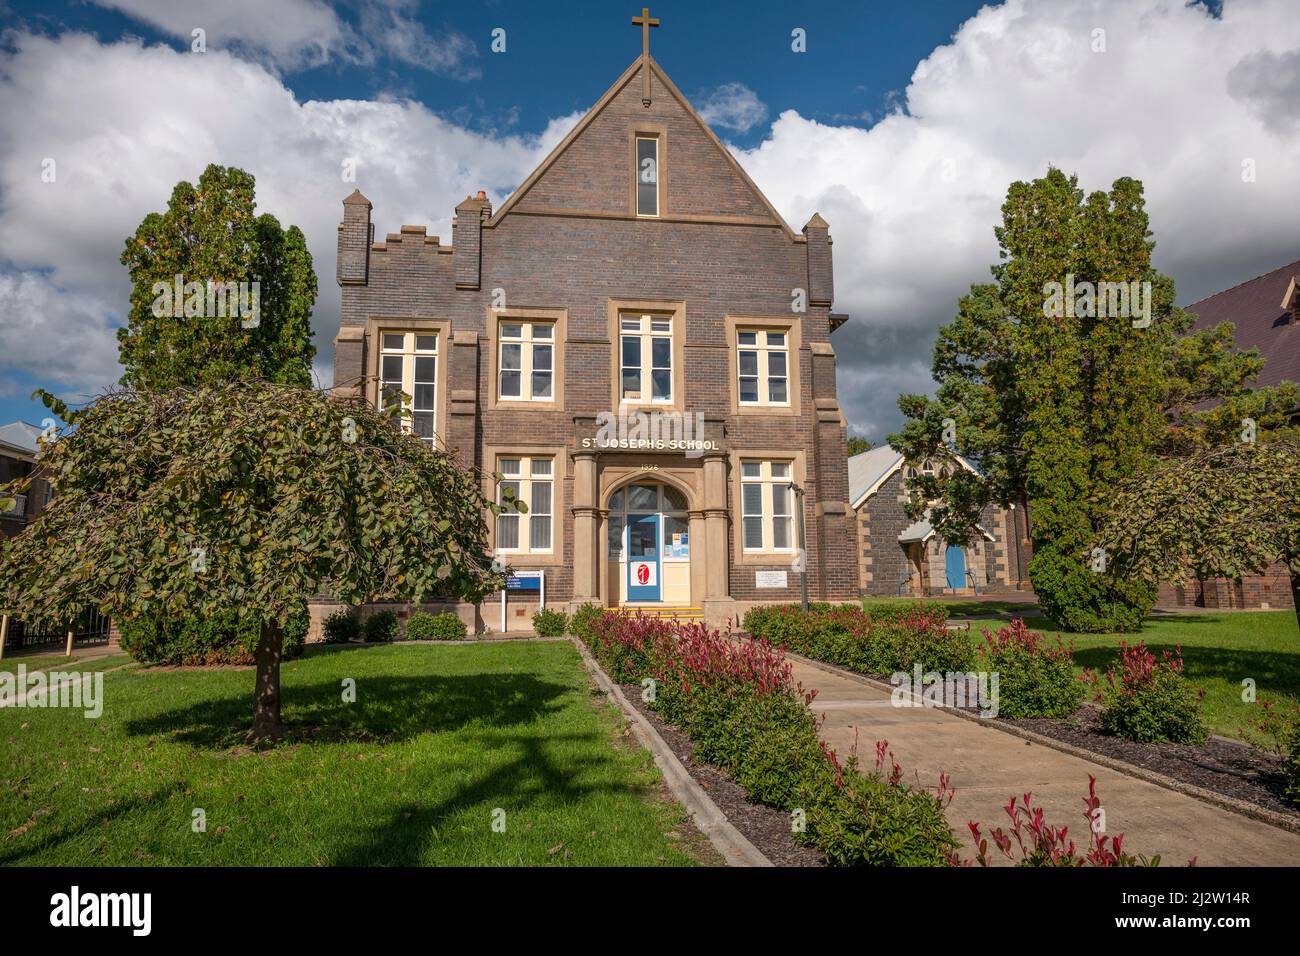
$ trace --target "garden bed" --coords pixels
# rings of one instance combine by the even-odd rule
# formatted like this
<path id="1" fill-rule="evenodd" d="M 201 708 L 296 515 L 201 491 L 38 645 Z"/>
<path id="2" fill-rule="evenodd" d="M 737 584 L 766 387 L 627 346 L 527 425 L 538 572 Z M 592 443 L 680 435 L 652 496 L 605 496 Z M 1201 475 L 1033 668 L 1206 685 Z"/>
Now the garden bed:
<path id="1" fill-rule="evenodd" d="M 654 728 L 694 779 L 724 814 L 729 822 L 776 866 L 825 866 L 823 853 L 814 847 L 797 843 L 793 839 L 790 814 L 755 801 L 723 769 L 693 759 L 694 743 L 675 726 L 665 723 L 654 710 L 641 700 L 642 687 L 635 684 L 622 684 L 624 697 Z"/>
<path id="2" fill-rule="evenodd" d="M 1275 812 L 1300 820 L 1300 810 L 1288 804 L 1283 795 L 1282 761 L 1280 757 L 1251 746 L 1212 736 L 1198 746 L 1169 743 L 1138 743 L 1107 734 L 1100 726 L 1100 709 L 1086 704 L 1068 718 L 1029 718 L 1012 720 L 1001 718 L 997 720 L 1106 757 Z"/>

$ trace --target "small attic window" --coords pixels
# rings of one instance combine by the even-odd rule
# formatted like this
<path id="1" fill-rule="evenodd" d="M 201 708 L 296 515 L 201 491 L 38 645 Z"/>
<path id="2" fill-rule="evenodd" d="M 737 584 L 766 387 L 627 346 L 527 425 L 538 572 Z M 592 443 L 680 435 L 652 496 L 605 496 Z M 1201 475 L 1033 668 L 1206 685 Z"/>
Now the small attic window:
<path id="1" fill-rule="evenodd" d="M 634 176 L 637 216 L 657 217 L 659 213 L 659 171 L 658 138 L 651 136 L 637 136 L 635 142 L 635 163 Z"/>

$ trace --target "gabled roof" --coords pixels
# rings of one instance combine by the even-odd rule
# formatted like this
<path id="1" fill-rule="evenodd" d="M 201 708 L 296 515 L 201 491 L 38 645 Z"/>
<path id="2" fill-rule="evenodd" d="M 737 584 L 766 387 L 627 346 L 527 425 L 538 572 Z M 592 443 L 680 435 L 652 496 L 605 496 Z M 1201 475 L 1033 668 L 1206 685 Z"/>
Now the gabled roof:
<path id="1" fill-rule="evenodd" d="M 34 456 L 39 450 L 38 438 L 42 433 L 42 429 L 38 426 L 20 421 L 0 425 L 0 445 L 7 449 Z"/>
<path id="2" fill-rule="evenodd" d="M 1255 384 L 1258 388 L 1275 385 L 1285 380 L 1300 382 L 1300 324 L 1292 324 L 1287 308 L 1295 308 L 1293 297 L 1300 282 L 1300 259 L 1289 264 L 1193 303 L 1184 309 L 1197 314 L 1194 330 L 1210 328 L 1228 320 L 1235 324 L 1235 344 L 1242 349 L 1257 348 L 1265 364 Z"/>
<path id="3" fill-rule="evenodd" d="M 774 225 L 779 225 L 792 241 L 803 242 L 806 238 L 792 229 L 739 163 L 652 57 L 641 54 L 634 61 L 542 162 L 502 204 L 484 225 L 493 229 L 514 207 L 609 105 L 628 83 L 638 76 L 642 68 L 649 69 L 671 95 L 698 125 L 728 163 L 749 187 L 771 216 Z"/>
<path id="4" fill-rule="evenodd" d="M 928 542 L 936 533 L 929 520 L 930 514 L 928 510 L 923 518 L 911 524 L 900 533 L 897 540 L 901 544 Z M 995 540 L 994 536 L 980 525 L 976 524 L 974 528 L 987 540 L 991 542 Z"/>
<path id="5" fill-rule="evenodd" d="M 889 445 L 885 444 L 848 458 L 849 486 L 849 499 L 855 509 L 881 485 L 893 473 L 902 462 L 902 456 Z"/>
<path id="6" fill-rule="evenodd" d="M 903 456 L 886 443 L 848 459 L 849 483 L 849 498 L 852 508 L 856 510 L 905 464 Z M 970 463 L 960 456 L 954 455 L 954 459 L 963 467 L 972 472 L 978 472 Z"/>

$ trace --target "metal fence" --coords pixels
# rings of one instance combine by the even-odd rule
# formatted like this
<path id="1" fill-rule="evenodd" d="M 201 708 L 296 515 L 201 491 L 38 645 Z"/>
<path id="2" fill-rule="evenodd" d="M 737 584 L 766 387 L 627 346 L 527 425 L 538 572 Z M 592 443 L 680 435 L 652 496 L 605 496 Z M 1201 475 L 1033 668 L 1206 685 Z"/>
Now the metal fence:
<path id="1" fill-rule="evenodd" d="M 69 629 L 74 632 L 74 646 L 90 646 L 108 643 L 111 620 L 94 608 L 89 608 L 81 613 L 72 627 L 66 625 L 36 624 L 29 625 L 22 621 L 10 619 L 6 642 L 6 650 L 49 645 L 65 646 Z"/>

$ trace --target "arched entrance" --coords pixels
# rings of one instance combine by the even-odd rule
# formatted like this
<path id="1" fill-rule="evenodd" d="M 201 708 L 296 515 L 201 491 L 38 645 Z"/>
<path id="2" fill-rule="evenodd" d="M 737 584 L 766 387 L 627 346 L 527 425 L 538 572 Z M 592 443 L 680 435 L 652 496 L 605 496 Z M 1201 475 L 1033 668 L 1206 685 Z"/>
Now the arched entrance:
<path id="1" fill-rule="evenodd" d="M 686 493 L 672 484 L 656 480 L 635 480 L 610 492 L 607 505 L 609 603 L 622 605 L 659 604 L 671 606 L 688 606 L 691 602 L 691 551 L 689 505 Z"/>

